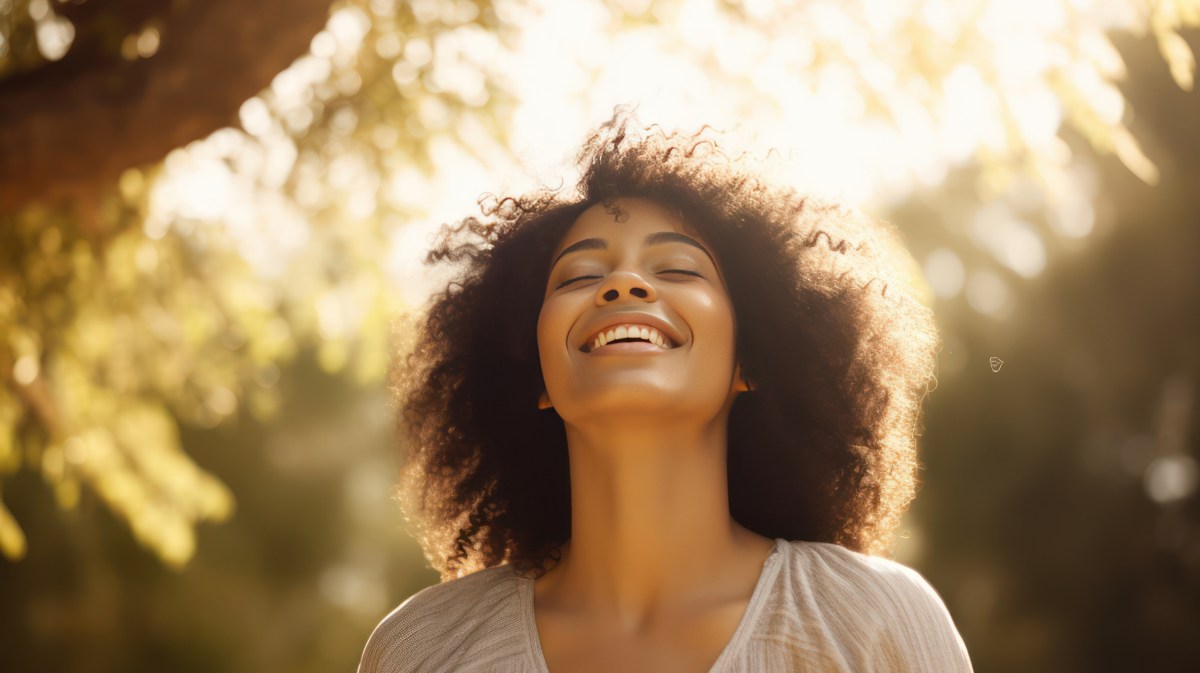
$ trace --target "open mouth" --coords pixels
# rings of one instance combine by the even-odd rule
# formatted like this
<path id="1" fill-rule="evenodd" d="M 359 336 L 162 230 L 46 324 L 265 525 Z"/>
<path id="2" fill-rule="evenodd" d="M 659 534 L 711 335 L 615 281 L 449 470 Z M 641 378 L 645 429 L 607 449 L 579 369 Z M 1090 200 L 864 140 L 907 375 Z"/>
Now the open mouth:
<path id="1" fill-rule="evenodd" d="M 669 350 L 675 348 L 676 344 L 668 337 L 655 328 L 644 325 L 630 324 L 617 326 L 598 333 L 580 348 L 582 352 L 589 353 L 610 346 L 616 346 L 620 344 L 645 344 L 641 346 L 626 346 L 612 349 L 621 351 L 632 350 L 640 351 Z"/>

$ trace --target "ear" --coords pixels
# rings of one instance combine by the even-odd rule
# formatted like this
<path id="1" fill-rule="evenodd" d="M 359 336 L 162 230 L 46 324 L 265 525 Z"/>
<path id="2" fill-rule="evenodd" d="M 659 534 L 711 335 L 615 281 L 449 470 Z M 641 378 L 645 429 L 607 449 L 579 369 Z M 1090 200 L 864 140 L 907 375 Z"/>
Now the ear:
<path id="1" fill-rule="evenodd" d="M 753 391 L 754 387 L 743 376 L 740 363 L 738 363 L 735 368 L 734 377 L 734 392 L 746 392 Z"/>
<path id="2" fill-rule="evenodd" d="M 538 409 L 545 410 L 553 407 L 553 406 L 549 399 L 548 394 L 545 390 L 539 395 L 538 404 Z"/>

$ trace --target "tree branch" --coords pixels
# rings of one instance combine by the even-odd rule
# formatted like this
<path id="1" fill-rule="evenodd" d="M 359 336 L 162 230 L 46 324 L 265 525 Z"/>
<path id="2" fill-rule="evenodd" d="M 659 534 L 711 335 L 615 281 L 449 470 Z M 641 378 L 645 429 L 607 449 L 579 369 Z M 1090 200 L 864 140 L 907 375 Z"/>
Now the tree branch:
<path id="1" fill-rule="evenodd" d="M 160 160 L 173 149 L 236 122 L 239 105 L 269 85 L 274 77 L 307 51 L 312 38 L 325 25 L 332 0 L 260 0 L 249 3 L 233 0 L 192 1 L 172 4 L 160 25 L 161 47 L 152 57 L 131 62 L 98 54 L 94 35 L 80 34 L 74 47 L 63 59 L 0 82 L 0 213 L 14 210 L 34 200 L 54 200 L 90 191 L 100 184 L 114 180 L 124 169 Z M 76 30 L 90 30 L 99 24 L 91 21 Z"/>

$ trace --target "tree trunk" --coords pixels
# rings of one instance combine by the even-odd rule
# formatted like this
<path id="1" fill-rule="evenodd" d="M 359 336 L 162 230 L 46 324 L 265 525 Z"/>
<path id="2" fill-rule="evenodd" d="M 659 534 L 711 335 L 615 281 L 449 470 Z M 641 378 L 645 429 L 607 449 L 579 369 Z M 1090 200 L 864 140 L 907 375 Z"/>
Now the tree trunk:
<path id="1" fill-rule="evenodd" d="M 104 3 L 115 10 L 101 20 L 76 23 L 76 40 L 64 58 L 0 82 L 0 212 L 12 211 L 34 200 L 55 200 L 94 190 L 100 184 L 112 181 L 126 168 L 160 160 L 171 150 L 236 122 L 241 103 L 268 86 L 274 77 L 307 51 L 313 36 L 325 26 L 332 0 L 197 0 L 160 3 L 130 0 Z M 150 57 L 127 62 L 111 44 L 120 35 L 122 15 L 141 17 L 159 3 L 160 49 Z M 142 26 L 132 25 L 128 32 L 137 32 Z"/>

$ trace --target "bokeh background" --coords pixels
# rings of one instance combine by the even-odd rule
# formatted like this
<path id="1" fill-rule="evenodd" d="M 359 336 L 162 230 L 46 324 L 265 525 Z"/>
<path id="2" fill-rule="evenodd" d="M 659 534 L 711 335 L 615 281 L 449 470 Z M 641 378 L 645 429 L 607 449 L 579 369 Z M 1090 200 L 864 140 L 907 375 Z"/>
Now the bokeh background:
<path id="1" fill-rule="evenodd" d="M 1200 519 L 1197 412 L 1200 339 L 1200 99 L 1194 87 L 1200 3 L 1189 0 L 664 0 L 551 2 L 547 0 L 0 0 L 0 671 L 352 671 L 371 628 L 397 603 L 437 579 L 405 528 L 392 493 L 398 457 L 386 380 L 389 353 L 402 346 L 420 304 L 447 276 L 420 263 L 437 226 L 479 212 L 478 200 L 570 180 L 573 148 L 620 103 L 636 103 L 641 120 L 692 131 L 706 123 L 728 131 L 771 162 L 773 177 L 815 194 L 838 196 L 901 228 L 913 253 L 912 281 L 939 316 L 944 343 L 922 433 L 922 489 L 901 530 L 894 557 L 920 570 L 944 597 L 980 672 L 1200 671 Z"/>

